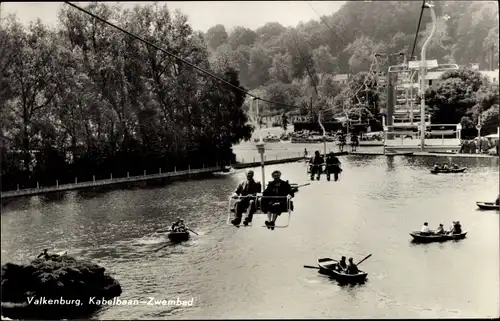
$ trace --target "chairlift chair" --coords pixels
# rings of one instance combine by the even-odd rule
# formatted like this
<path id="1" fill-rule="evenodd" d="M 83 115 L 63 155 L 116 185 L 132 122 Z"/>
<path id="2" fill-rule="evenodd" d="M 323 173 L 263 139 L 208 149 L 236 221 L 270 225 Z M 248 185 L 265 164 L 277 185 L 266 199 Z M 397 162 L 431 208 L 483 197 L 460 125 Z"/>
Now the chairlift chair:
<path id="1" fill-rule="evenodd" d="M 263 198 L 270 199 L 268 198 L 281 199 L 287 199 L 287 211 L 280 214 L 280 216 L 287 214 L 286 225 L 275 225 L 274 228 L 285 228 L 289 226 L 291 218 L 291 211 L 292 213 L 291 204 L 291 200 L 284 196 L 262 196 L 262 193 L 258 193 L 255 198 L 256 198 L 256 211 L 252 216 L 259 215 L 266 215 L 268 214 L 261 211 L 261 202 Z M 237 196 L 239 197 L 230 196 L 228 204 L 229 204 L 228 208 L 227 225 L 234 226 L 231 221 L 235 212 L 235 206 L 236 202 L 240 199 L 245 198 L 245 196 Z M 249 223 L 247 227 L 251 227 L 253 223 Z M 241 224 L 238 226 L 246 226 Z M 262 225 L 264 228 L 268 226 Z M 276 222 L 280 221 L 278 218 Z"/>

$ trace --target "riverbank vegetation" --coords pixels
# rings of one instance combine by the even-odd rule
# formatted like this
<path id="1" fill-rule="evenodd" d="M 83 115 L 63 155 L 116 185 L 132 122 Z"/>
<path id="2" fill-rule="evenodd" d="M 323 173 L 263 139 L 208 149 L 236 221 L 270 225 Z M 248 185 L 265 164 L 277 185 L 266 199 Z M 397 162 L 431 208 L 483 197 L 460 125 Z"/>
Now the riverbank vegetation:
<path id="1" fill-rule="evenodd" d="M 36 181 L 43 185 L 72 182 L 76 176 L 81 181 L 103 178 L 142 174 L 144 170 L 150 172 L 178 170 L 234 162 L 231 146 L 243 139 L 250 139 L 252 129 L 242 108 L 245 94 L 202 74 L 191 67 L 71 7 L 64 6 L 60 12 L 58 28 L 52 29 L 37 21 L 25 28 L 12 16 L 4 19 L 0 37 L 1 89 L 0 98 L 2 149 L 2 190 L 36 187 Z M 169 12 L 166 6 L 147 5 L 128 10 L 103 3 L 92 3 L 86 8 L 104 19 L 117 22 L 125 29 L 139 35 L 202 68 L 212 71 L 235 86 L 240 87 L 238 72 L 228 67 L 211 61 L 201 33 L 193 31 L 182 12 Z"/>

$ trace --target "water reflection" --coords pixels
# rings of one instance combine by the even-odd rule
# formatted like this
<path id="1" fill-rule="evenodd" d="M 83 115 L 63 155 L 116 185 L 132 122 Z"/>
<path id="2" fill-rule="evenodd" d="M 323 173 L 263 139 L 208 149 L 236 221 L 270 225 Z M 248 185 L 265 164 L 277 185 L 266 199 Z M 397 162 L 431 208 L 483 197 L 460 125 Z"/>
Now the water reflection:
<path id="1" fill-rule="evenodd" d="M 256 215 L 253 227 L 237 229 L 226 225 L 228 196 L 245 177 L 244 169 L 232 175 L 201 181 L 172 182 L 158 187 L 108 190 L 102 193 L 68 192 L 61 198 L 43 201 L 39 196 L 15 200 L 4 205 L 1 228 L 2 261 L 25 262 L 45 247 L 55 250 L 69 250 L 69 254 L 92 259 L 110 270 L 123 286 L 123 299 L 142 298 L 146 295 L 160 298 L 193 297 L 196 303 L 189 309 L 142 306 L 117 306 L 104 309 L 96 316 L 101 319 L 176 318 L 355 317 L 492 317 L 498 314 L 499 212 L 477 212 L 475 201 L 494 199 L 498 192 L 498 159 L 456 159 L 456 163 L 469 168 L 464 174 L 433 175 L 428 171 L 435 161 L 431 158 L 350 156 L 341 158 L 344 171 L 339 182 L 316 181 L 300 190 L 295 199 L 295 208 L 289 228 L 272 231 L 260 227 L 266 218 Z M 343 255 L 361 259 L 369 253 L 374 254 L 359 267 L 369 274 L 364 285 L 344 286 L 303 266 L 325 256 L 336 257 Z M 458 219 L 469 233 L 466 239 L 457 242 L 412 244 L 409 232 L 418 229 L 427 220 L 431 226 L 450 223 Z M 164 234 L 153 232 L 169 225 L 178 216 L 182 217 L 197 234 L 184 244 L 170 244 Z M 297 183 L 309 182 L 302 162 L 265 167 L 268 180 L 273 169 L 281 169 L 284 178 Z M 465 256 L 469 262 L 481 262 L 481 273 L 470 274 L 470 264 L 457 263 Z M 260 170 L 256 168 L 256 177 L 260 179 Z"/>

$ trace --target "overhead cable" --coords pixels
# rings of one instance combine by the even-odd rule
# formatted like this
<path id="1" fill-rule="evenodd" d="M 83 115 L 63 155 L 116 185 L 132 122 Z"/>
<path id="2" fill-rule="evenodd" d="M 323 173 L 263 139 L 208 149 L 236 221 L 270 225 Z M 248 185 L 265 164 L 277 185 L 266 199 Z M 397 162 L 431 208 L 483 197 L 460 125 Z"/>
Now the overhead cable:
<path id="1" fill-rule="evenodd" d="M 166 54 L 171 57 L 176 59 L 188 65 L 202 73 L 219 81 L 255 99 L 272 104 L 288 107 L 294 108 L 298 108 L 297 106 L 276 102 L 264 99 L 257 96 L 245 90 L 240 87 L 234 85 L 222 78 L 193 64 L 186 60 L 173 54 L 162 48 L 114 24 L 96 15 L 91 12 L 76 5 L 70 2 L 65 1 L 65 3 L 81 11 L 106 24 L 154 48 Z"/>

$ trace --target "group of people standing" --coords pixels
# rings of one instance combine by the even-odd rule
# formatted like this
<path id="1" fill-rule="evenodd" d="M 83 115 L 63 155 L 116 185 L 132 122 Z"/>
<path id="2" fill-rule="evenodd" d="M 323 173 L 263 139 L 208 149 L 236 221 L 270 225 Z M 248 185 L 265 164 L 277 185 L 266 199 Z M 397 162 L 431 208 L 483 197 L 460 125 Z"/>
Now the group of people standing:
<path id="1" fill-rule="evenodd" d="M 461 147 L 459 152 L 462 153 L 468 153 L 472 154 L 488 152 L 488 150 L 494 147 L 496 147 L 496 154 L 499 155 L 499 141 L 494 142 L 490 142 L 487 138 L 483 138 L 479 139 L 477 138 L 473 140 L 462 140 Z"/>
<path id="2" fill-rule="evenodd" d="M 262 193 L 262 196 L 257 195 L 261 192 L 262 187 L 261 183 L 254 180 L 254 172 L 250 169 L 247 173 L 247 179 L 239 185 L 233 193 L 233 197 L 238 199 L 235 206 L 235 216 L 231 223 L 237 227 L 241 224 L 243 213 L 248 212 L 242 223 L 246 226 L 252 222 L 253 215 L 259 207 L 262 212 L 268 214 L 268 220 L 265 221 L 265 224 L 268 229 L 274 230 L 276 221 L 280 214 L 288 211 L 289 207 L 293 210 L 293 204 L 290 200 L 294 196 L 294 192 L 288 181 L 281 180 L 281 172 L 277 170 L 272 173 L 273 180 L 269 182 L 266 188 Z"/>

